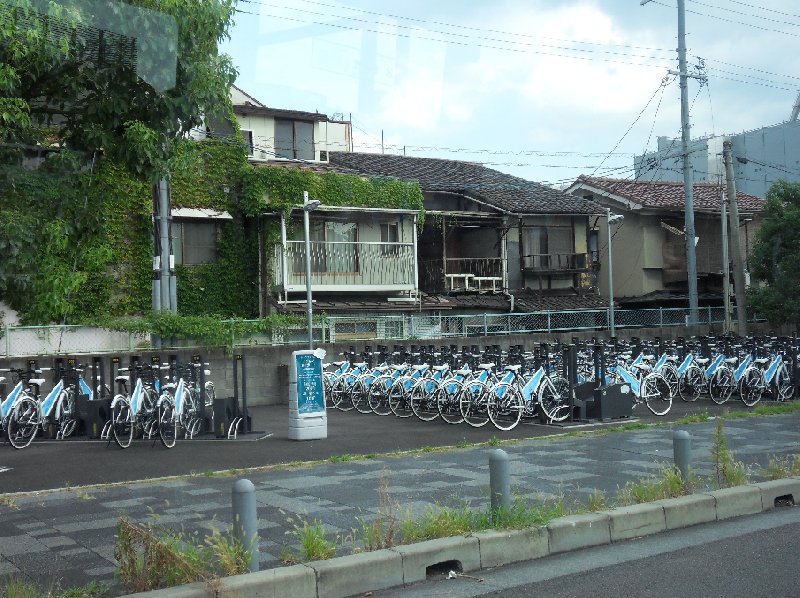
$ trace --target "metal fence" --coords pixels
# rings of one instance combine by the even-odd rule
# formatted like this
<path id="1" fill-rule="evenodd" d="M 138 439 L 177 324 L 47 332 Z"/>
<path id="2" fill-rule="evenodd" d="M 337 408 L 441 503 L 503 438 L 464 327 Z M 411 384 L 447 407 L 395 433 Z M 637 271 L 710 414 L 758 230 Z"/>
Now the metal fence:
<path id="1" fill-rule="evenodd" d="M 314 336 L 318 343 L 377 340 L 413 340 L 494 335 L 595 330 L 599 331 L 608 330 L 608 310 L 579 310 L 573 311 L 547 311 L 523 313 L 463 315 L 437 315 L 419 314 L 330 316 L 315 325 Z M 4 327 L 0 341 L 0 357 L 8 357 L 51 354 L 72 355 L 86 353 L 131 352 L 153 349 L 149 335 L 123 333 L 88 327 L 55 325 L 35 327 Z M 635 310 L 614 310 L 616 328 L 657 328 L 687 325 L 689 312 L 685 307 Z M 244 338 L 235 338 L 232 330 L 230 344 L 234 346 L 270 346 L 305 342 L 308 337 L 306 326 L 296 326 L 277 334 L 262 334 Z M 699 310 L 699 325 L 721 324 L 724 320 L 724 308 L 705 307 Z M 178 346 L 165 348 L 192 347 L 198 345 L 189 341 L 180 341 Z"/>

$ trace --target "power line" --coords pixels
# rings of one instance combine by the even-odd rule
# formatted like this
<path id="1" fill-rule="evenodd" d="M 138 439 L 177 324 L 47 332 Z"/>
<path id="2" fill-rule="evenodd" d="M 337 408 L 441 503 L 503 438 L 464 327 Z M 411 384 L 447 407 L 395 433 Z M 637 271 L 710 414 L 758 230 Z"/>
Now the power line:
<path id="1" fill-rule="evenodd" d="M 707 4 L 698 0 L 689 0 L 694 4 L 715 10 L 722 10 L 742 16 L 755 18 L 770 22 L 792 26 L 799 26 L 798 24 L 788 23 L 784 20 L 777 19 L 735 10 L 734 9 L 722 6 Z M 790 14 L 785 16 L 791 16 Z"/>
<path id="2" fill-rule="evenodd" d="M 340 10 L 344 10 L 377 16 L 447 27 L 472 31 L 493 33 L 510 36 L 534 39 L 543 39 L 588 45 L 605 46 L 609 45 L 619 47 L 643 50 L 665 52 L 672 52 L 671 49 L 622 44 L 604 44 L 600 42 L 592 42 L 527 34 L 496 29 L 475 27 L 450 23 L 442 21 L 435 21 L 419 18 L 400 15 L 383 13 L 341 5 L 336 5 L 310 0 L 300 0 L 308 4 L 317 5 Z M 241 0 L 245 2 L 265 6 L 271 6 L 259 0 Z"/>
<path id="3" fill-rule="evenodd" d="M 690 9 L 686 9 L 686 12 L 700 16 L 702 16 L 721 21 L 745 26 L 764 31 L 794 37 L 800 37 L 800 34 L 796 33 L 788 32 L 771 28 L 759 26 L 754 24 L 727 18 L 716 15 L 695 11 Z M 651 0 L 652 3 L 672 10 L 674 8 L 657 0 Z"/>
<path id="4" fill-rule="evenodd" d="M 755 9 L 773 13 L 800 19 L 800 15 L 789 13 L 782 11 L 754 5 L 738 0 L 727 0 L 732 3 Z"/>
<path id="5" fill-rule="evenodd" d="M 302 23 L 313 24 L 338 29 L 374 33 L 380 35 L 388 35 L 402 38 L 429 41 L 465 47 L 474 47 L 526 54 L 532 54 L 588 61 L 598 61 L 613 64 L 618 64 L 646 68 L 667 68 L 667 64 L 652 64 L 631 62 L 588 56 L 580 56 L 530 49 L 524 49 L 477 43 L 470 43 L 449 39 L 443 39 L 418 35 L 405 34 L 396 32 L 343 25 L 270 14 L 270 18 Z M 666 60 L 658 57 L 648 57 L 644 60 L 656 59 L 661 60 Z M 576 49 L 574 51 L 582 51 Z"/>

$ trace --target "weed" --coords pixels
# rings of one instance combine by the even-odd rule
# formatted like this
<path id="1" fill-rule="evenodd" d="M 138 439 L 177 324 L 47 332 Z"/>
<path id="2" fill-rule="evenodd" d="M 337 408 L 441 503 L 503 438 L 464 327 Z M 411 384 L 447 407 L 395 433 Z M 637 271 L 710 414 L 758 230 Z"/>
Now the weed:
<path id="1" fill-rule="evenodd" d="M 426 446 L 419 449 L 421 453 L 429 453 L 434 452 L 435 448 L 430 446 Z"/>
<path id="2" fill-rule="evenodd" d="M 171 530 L 156 531 L 151 527 L 134 524 L 123 517 L 118 521 L 114 555 L 118 565 L 118 579 L 128 591 L 137 592 L 201 581 L 214 584 L 220 576 L 242 573 L 247 569 L 244 551 L 234 540 L 224 538 L 217 531 L 207 538 L 204 544 L 194 543 L 195 538 L 188 538 Z"/>
<path id="3" fill-rule="evenodd" d="M 589 511 L 594 512 L 604 510 L 608 508 L 608 502 L 605 493 L 599 489 L 595 489 L 589 496 L 587 502 L 587 507 Z"/>
<path id="4" fill-rule="evenodd" d="M 96 498 L 95 496 L 85 491 L 81 490 L 76 490 L 75 493 L 76 498 L 83 500 L 95 500 Z"/>
<path id="5" fill-rule="evenodd" d="M 464 437 L 462 440 L 457 443 L 456 447 L 459 448 L 466 448 L 470 446 L 470 444 Z"/>
<path id="6" fill-rule="evenodd" d="M 719 488 L 737 486 L 748 483 L 748 471 L 746 466 L 741 462 L 735 461 L 733 454 L 729 449 L 723 426 L 723 419 L 718 419 L 713 437 L 711 451 L 711 456 L 714 468 L 717 486 Z"/>
<path id="7" fill-rule="evenodd" d="M 4 506 L 11 509 L 18 509 L 19 507 L 14 499 L 10 496 L 0 495 L 0 505 Z"/>
<path id="8" fill-rule="evenodd" d="M 640 480 L 627 482 L 617 493 L 617 503 L 623 506 L 682 496 L 688 493 L 688 489 L 693 484 L 691 473 L 689 482 L 685 483 L 679 470 L 673 466 L 664 466 L 657 475 Z"/>
<path id="9" fill-rule="evenodd" d="M 685 416 L 673 422 L 678 425 L 685 424 L 700 423 L 708 421 L 711 417 L 707 411 L 703 411 L 705 412 Z"/>
<path id="10" fill-rule="evenodd" d="M 307 522 L 303 522 L 303 527 L 295 529 L 299 538 L 302 552 L 302 558 L 304 561 L 325 560 L 334 557 L 336 550 L 335 543 L 327 539 L 321 523 L 315 519 L 312 525 Z"/>
<path id="11" fill-rule="evenodd" d="M 377 458 L 377 453 L 368 453 L 363 456 L 365 460 L 366 459 L 369 460 Z"/>
<path id="12" fill-rule="evenodd" d="M 490 446 L 498 446 L 502 444 L 502 441 L 498 438 L 496 436 L 492 436 L 486 443 Z"/>
<path id="13" fill-rule="evenodd" d="M 389 478 L 388 473 L 385 469 L 379 477 L 378 488 L 378 514 L 371 522 L 362 521 L 359 533 L 363 551 L 371 551 L 391 547 L 395 545 L 397 533 L 397 519 L 395 513 L 396 506 L 389 493 Z"/>
<path id="14" fill-rule="evenodd" d="M 765 477 L 771 480 L 800 476 L 800 454 L 796 454 L 792 456 L 780 457 L 774 457 L 770 458 L 768 465 L 764 472 Z"/>
<path id="15" fill-rule="evenodd" d="M 343 455 L 337 455 L 331 456 L 328 460 L 332 463 L 349 462 L 355 459 L 351 454 L 345 454 Z"/>

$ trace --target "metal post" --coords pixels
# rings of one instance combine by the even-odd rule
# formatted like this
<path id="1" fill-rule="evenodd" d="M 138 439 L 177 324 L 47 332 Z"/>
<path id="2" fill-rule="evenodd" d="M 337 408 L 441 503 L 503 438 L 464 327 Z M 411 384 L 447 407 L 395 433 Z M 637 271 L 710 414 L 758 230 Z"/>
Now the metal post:
<path id="1" fill-rule="evenodd" d="M 608 273 L 609 295 L 609 329 L 611 337 L 615 335 L 614 310 L 613 272 L 612 238 L 611 231 L 611 213 L 610 208 L 606 208 L 607 222 L 607 234 L 608 240 L 607 244 L 608 248 Z"/>
<path id="2" fill-rule="evenodd" d="M 503 449 L 495 449 L 490 452 L 489 458 L 490 490 L 491 509 L 493 513 L 502 508 L 509 508 L 511 504 L 509 456 Z"/>
<path id="3" fill-rule="evenodd" d="M 307 315 L 308 339 L 309 349 L 313 349 L 312 301 L 311 274 L 311 254 L 310 231 L 310 225 L 309 210 L 305 208 L 309 204 L 308 192 L 304 190 L 304 208 L 303 212 L 304 224 L 305 256 L 306 286 L 306 296 L 307 304 L 306 309 Z"/>
<path id="4" fill-rule="evenodd" d="M 250 556 L 248 568 L 250 572 L 258 572 L 260 559 L 255 488 L 253 483 L 246 479 L 240 479 L 235 482 L 232 488 L 232 506 L 233 536 L 243 546 Z"/>
<path id="5" fill-rule="evenodd" d="M 673 433 L 673 449 L 675 466 L 680 472 L 685 483 L 689 479 L 689 468 L 691 460 L 691 435 L 686 431 L 682 430 L 678 430 Z"/>

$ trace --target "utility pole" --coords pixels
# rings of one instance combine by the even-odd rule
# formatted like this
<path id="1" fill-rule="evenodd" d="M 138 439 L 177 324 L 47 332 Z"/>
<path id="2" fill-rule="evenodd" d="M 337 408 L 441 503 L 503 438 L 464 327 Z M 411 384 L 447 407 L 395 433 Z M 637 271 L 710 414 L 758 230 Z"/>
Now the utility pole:
<path id="1" fill-rule="evenodd" d="M 728 200 L 730 209 L 729 214 L 731 250 L 733 254 L 734 282 L 734 288 L 736 303 L 738 336 L 747 336 L 747 321 L 744 272 L 739 231 L 739 219 L 738 206 L 732 160 L 732 144 L 731 140 L 724 140 L 723 145 L 723 157 L 726 174 Z"/>
<path id="2" fill-rule="evenodd" d="M 726 205 L 727 201 L 725 192 L 721 189 L 720 191 L 721 211 L 722 249 L 721 265 L 724 306 L 724 331 L 727 335 L 731 331 L 730 284 L 729 276 L 730 272 L 729 250 L 728 237 L 727 214 Z"/>
<path id="3" fill-rule="evenodd" d="M 698 323 L 698 296 L 696 254 L 695 246 L 696 240 L 694 220 L 693 173 L 691 165 L 689 148 L 690 138 L 690 128 L 688 98 L 688 80 L 690 76 L 687 71 L 685 35 L 685 0 L 677 0 L 678 16 L 678 48 L 679 72 L 669 72 L 679 76 L 681 100 L 681 138 L 682 142 L 681 151 L 683 158 L 684 198 L 686 245 L 687 279 L 689 299 L 690 323 Z M 641 0 L 639 5 L 644 5 L 652 0 Z"/>

